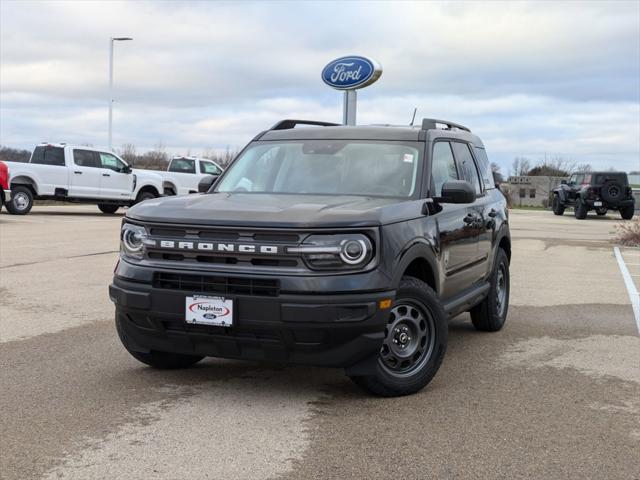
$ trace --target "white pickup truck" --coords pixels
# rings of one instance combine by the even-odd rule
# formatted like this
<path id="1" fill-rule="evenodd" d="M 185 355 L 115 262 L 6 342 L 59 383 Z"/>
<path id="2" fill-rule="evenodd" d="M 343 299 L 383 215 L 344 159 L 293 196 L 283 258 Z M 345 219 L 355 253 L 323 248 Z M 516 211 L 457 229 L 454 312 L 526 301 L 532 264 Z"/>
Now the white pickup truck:
<path id="1" fill-rule="evenodd" d="M 10 186 L 13 198 L 5 205 L 11 214 L 26 215 L 32 208 L 34 199 L 41 199 L 96 204 L 103 213 L 113 214 L 119 207 L 129 206 L 147 199 L 158 197 L 163 194 L 163 179 L 159 174 L 146 170 L 134 170 L 123 160 L 111 152 L 84 146 L 77 146 L 62 144 L 41 144 L 35 148 L 28 163 L 14 162 L 5 162 L 11 171 Z"/>
<path id="2" fill-rule="evenodd" d="M 198 183 L 205 177 L 209 175 L 219 176 L 222 172 L 222 168 L 217 164 L 211 160 L 193 157 L 176 156 L 172 158 L 166 171 L 153 171 L 163 177 L 163 190 L 165 195 L 180 195 L 198 192 Z"/>

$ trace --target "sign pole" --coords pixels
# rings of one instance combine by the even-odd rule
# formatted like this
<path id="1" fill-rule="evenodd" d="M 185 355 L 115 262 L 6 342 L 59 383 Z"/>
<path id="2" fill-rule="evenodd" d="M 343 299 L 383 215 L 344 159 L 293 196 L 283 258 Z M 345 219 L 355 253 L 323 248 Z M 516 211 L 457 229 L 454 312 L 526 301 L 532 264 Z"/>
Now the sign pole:
<path id="1" fill-rule="evenodd" d="M 353 89 L 344 91 L 343 119 L 343 124 L 355 126 L 356 124 L 357 100 L 357 90 Z"/>
<path id="2" fill-rule="evenodd" d="M 341 57 L 332 61 L 324 67 L 321 75 L 323 82 L 333 88 L 343 91 L 343 125 L 356 126 L 357 100 L 357 89 L 366 87 L 378 80 L 382 74 L 382 66 L 376 61 L 370 58 L 355 55 L 353 56 Z"/>

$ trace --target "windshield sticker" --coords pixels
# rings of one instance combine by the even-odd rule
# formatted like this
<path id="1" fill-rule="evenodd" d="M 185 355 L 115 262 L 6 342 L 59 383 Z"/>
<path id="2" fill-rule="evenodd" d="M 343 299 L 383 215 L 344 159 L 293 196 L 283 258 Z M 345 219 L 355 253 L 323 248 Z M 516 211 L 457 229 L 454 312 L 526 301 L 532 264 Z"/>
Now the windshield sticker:
<path id="1" fill-rule="evenodd" d="M 403 157 L 403 161 L 407 163 L 413 163 L 414 159 L 414 155 L 412 154 L 404 154 Z"/>

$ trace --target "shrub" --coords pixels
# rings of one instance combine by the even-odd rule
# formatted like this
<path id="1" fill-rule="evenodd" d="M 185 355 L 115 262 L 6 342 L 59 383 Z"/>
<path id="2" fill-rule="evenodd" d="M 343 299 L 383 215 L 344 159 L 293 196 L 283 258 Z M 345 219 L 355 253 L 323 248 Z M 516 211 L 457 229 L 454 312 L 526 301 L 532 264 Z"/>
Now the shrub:
<path id="1" fill-rule="evenodd" d="M 614 242 L 625 246 L 640 247 L 640 217 L 636 216 L 635 218 L 616 227 L 616 235 L 613 240 Z"/>

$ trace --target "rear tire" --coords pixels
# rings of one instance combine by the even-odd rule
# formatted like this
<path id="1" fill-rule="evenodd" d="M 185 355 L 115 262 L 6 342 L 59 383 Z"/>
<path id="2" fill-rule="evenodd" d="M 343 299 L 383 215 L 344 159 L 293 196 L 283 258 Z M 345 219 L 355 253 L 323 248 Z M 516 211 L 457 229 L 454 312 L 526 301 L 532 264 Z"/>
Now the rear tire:
<path id="1" fill-rule="evenodd" d="M 157 195 L 150 191 L 141 191 L 136 198 L 135 204 L 137 204 L 143 201 L 152 199 L 157 198 Z"/>
<path id="2" fill-rule="evenodd" d="M 439 369 L 445 354 L 447 344 L 448 324 L 443 308 L 437 295 L 427 284 L 413 277 L 402 277 L 396 300 L 391 309 L 384 342 L 376 359 L 375 374 L 366 376 L 352 376 L 351 379 L 362 388 L 375 395 L 389 397 L 406 395 L 416 393 L 428 384 Z"/>
<path id="3" fill-rule="evenodd" d="M 13 186 L 12 191 L 11 200 L 6 203 L 7 210 L 12 214 L 17 215 L 25 215 L 29 213 L 32 208 L 34 199 L 32 191 L 28 187 L 22 186 Z"/>
<path id="4" fill-rule="evenodd" d="M 621 209 L 620 210 L 621 217 L 626 220 L 629 220 L 633 218 L 635 209 L 634 205 L 630 205 Z"/>
<path id="5" fill-rule="evenodd" d="M 479 304 L 471 309 L 470 313 L 473 325 L 477 330 L 484 331 L 493 332 L 501 330 L 505 324 L 508 311 L 510 288 L 509 261 L 506 253 L 502 248 L 498 248 L 494 266 L 490 279 L 490 288 L 487 297 Z"/>
<path id="6" fill-rule="evenodd" d="M 113 214 L 119 209 L 119 205 L 105 204 L 98 204 L 98 207 L 101 212 L 107 214 Z"/>
<path id="7" fill-rule="evenodd" d="M 117 333 L 124 347 L 128 352 L 132 356 L 137 360 L 142 363 L 157 369 L 180 369 L 190 367 L 204 358 L 203 356 L 188 355 L 165 352 L 151 351 L 145 353 L 132 350 L 127 346 L 130 342 L 125 332 L 120 323 L 119 313 L 116 311 L 116 327 Z"/>
<path id="8" fill-rule="evenodd" d="M 577 219 L 585 219 L 587 216 L 588 211 L 588 207 L 578 198 L 577 200 L 576 198 L 576 203 L 574 212 L 576 220 Z"/>
<path id="9" fill-rule="evenodd" d="M 558 195 L 554 195 L 552 203 L 552 209 L 554 214 L 559 216 L 563 215 L 563 214 L 565 210 L 565 206 L 561 203 Z"/>

